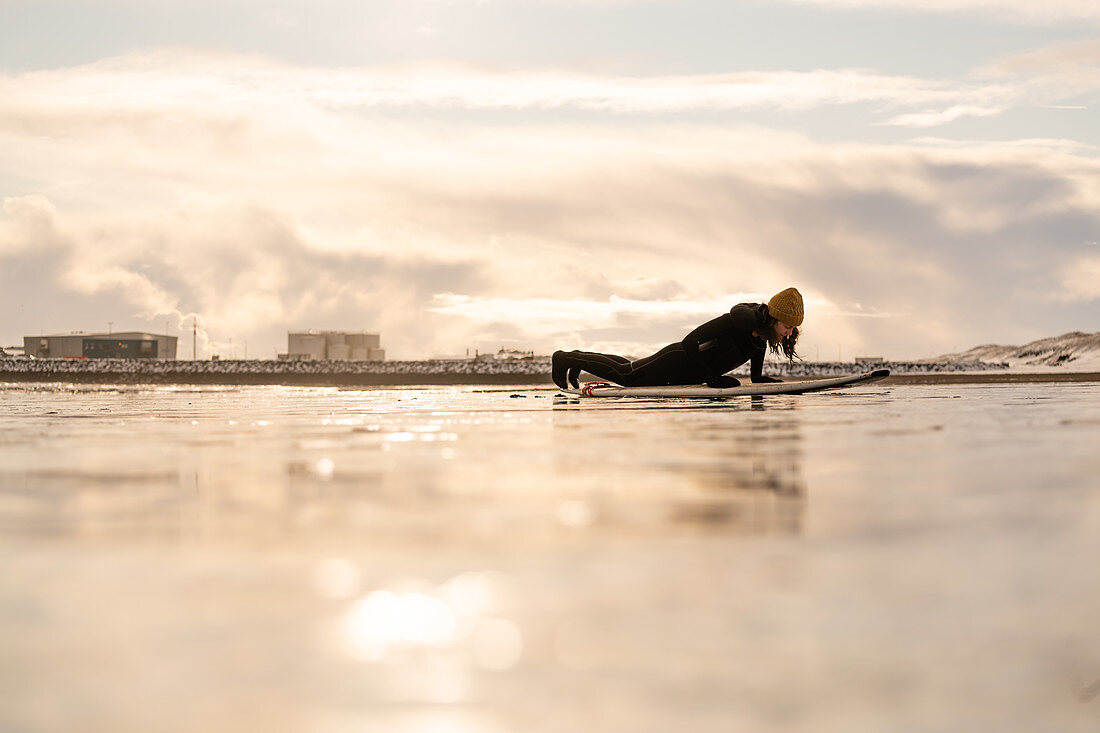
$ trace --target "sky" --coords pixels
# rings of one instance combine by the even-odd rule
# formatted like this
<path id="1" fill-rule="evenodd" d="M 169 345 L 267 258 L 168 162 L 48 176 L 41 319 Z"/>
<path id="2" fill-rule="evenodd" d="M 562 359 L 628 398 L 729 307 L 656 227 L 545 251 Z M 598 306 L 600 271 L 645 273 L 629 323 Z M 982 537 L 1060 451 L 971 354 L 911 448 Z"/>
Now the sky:
<path id="1" fill-rule="evenodd" d="M 800 288 L 807 305 L 800 347 L 804 359 L 925 358 L 989 343 L 1015 344 L 1072 331 L 1100 332 L 1100 5 L 1091 0 L 134 0 L 0 0 L 0 347 L 39 334 L 140 330 L 181 336 L 179 357 L 192 358 L 192 324 L 198 323 L 198 357 L 272 358 L 287 347 L 287 331 L 315 329 L 379 332 L 388 358 L 411 359 L 512 350 L 590 349 L 642 357 L 741 302 L 762 302 L 788 285 Z"/>

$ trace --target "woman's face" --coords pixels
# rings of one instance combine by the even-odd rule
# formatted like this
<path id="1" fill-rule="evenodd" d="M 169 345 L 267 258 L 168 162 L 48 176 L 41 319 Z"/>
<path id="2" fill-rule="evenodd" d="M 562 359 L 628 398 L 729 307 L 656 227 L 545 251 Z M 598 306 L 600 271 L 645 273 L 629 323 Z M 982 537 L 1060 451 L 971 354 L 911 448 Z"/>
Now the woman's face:
<path id="1" fill-rule="evenodd" d="M 774 326 L 777 336 L 781 339 L 788 337 L 795 329 L 781 320 L 776 322 Z"/>

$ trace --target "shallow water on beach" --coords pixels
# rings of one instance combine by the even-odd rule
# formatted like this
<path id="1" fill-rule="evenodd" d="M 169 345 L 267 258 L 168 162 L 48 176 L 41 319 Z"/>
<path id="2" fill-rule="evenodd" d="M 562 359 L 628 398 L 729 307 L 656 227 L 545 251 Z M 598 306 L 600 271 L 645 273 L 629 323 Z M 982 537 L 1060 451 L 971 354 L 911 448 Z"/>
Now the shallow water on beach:
<path id="1" fill-rule="evenodd" d="M 0 385 L 0 731 L 396 731 L 466 733 L 509 731 L 1094 731 L 1100 719 L 1100 383 L 870 386 L 830 393 L 703 402 L 563 399 L 550 389 L 465 387 L 374 389 Z"/>

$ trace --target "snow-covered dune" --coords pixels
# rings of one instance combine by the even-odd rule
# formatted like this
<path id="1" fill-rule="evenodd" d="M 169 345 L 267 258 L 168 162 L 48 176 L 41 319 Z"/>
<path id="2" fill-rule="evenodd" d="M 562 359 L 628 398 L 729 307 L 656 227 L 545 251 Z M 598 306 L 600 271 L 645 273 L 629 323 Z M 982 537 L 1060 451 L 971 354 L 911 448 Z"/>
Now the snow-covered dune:
<path id="1" fill-rule="evenodd" d="M 1074 371 L 1100 371 L 1100 333 L 1071 332 L 1059 336 L 1040 339 L 1021 346 L 989 345 L 978 346 L 963 352 L 937 357 L 934 361 L 972 361 L 1008 363 L 1012 367 L 1048 367 L 1059 366 Z"/>

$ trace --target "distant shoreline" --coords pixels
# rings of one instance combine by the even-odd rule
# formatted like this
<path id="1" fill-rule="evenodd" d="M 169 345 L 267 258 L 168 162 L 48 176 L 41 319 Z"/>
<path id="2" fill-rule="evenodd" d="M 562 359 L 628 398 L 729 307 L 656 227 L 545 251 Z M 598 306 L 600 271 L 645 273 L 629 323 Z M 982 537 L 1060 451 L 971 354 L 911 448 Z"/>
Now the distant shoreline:
<path id="1" fill-rule="evenodd" d="M 545 386 L 552 389 L 548 359 L 523 361 L 436 360 L 415 362 L 303 362 L 79 360 L 45 360 L 0 363 L 0 383 L 37 383 L 262 386 L 375 387 L 483 385 Z M 969 364 L 925 365 L 887 363 L 880 366 L 895 372 L 882 383 L 902 385 L 1091 382 L 1100 381 L 1100 372 L 1068 372 L 1053 368 L 1032 372 L 1009 370 L 981 364 L 976 371 Z M 801 363 L 797 373 L 790 373 L 786 364 L 766 365 L 765 370 L 788 381 L 866 372 L 871 366 L 839 363 Z"/>
<path id="2" fill-rule="evenodd" d="M 378 386 L 507 385 L 552 384 L 549 373 L 544 375 L 532 374 L 376 373 L 319 373 L 297 374 L 231 373 L 169 373 L 73 372 L 60 374 L 0 371 L 0 383 L 32 383 L 53 382 L 87 384 L 214 385 L 241 386 L 354 386 L 373 387 Z"/>

